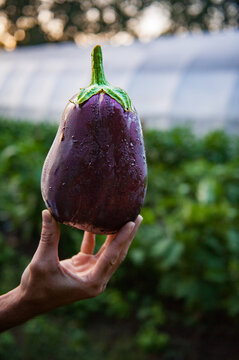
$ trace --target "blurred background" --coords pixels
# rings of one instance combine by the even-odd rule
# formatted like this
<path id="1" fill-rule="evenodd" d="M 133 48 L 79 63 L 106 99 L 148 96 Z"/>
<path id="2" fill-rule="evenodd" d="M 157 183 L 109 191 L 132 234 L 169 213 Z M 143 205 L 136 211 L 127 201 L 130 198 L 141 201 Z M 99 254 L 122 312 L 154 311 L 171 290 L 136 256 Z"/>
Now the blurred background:
<path id="1" fill-rule="evenodd" d="M 0 359 L 26 360 L 43 359 L 61 360 L 68 357 L 72 359 L 141 360 L 237 360 L 239 355 L 239 140 L 239 6 L 237 1 L 209 0 L 182 1 L 100 0 L 69 1 L 61 0 L 22 1 L 0 0 L 0 280 L 1 295 L 10 290 L 19 283 L 22 271 L 29 262 L 38 244 L 41 225 L 41 210 L 45 207 L 40 192 L 40 180 L 42 165 L 55 135 L 61 114 L 68 99 L 90 81 L 90 53 L 94 44 L 102 44 L 107 80 L 127 90 L 140 114 L 143 126 L 148 165 L 148 190 L 142 213 L 144 221 L 125 261 L 110 282 L 105 292 L 98 297 L 61 308 L 39 317 L 0 336 Z M 83 232 L 61 226 L 60 258 L 69 257 L 79 250 Z M 100 235 L 97 239 L 97 248 L 104 240 Z"/>

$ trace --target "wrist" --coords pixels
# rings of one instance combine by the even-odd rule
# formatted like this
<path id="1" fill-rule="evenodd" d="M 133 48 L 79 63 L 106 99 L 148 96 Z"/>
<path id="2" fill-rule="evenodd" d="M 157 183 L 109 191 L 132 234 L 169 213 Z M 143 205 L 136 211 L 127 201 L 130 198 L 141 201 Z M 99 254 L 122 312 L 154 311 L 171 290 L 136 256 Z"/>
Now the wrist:
<path id="1" fill-rule="evenodd" d="M 1 296 L 0 297 L 0 332 L 7 330 L 24 322 L 37 315 L 38 313 L 32 302 L 28 298 L 27 300 L 26 294 L 22 290 L 21 286 L 16 287 L 16 288 Z"/>

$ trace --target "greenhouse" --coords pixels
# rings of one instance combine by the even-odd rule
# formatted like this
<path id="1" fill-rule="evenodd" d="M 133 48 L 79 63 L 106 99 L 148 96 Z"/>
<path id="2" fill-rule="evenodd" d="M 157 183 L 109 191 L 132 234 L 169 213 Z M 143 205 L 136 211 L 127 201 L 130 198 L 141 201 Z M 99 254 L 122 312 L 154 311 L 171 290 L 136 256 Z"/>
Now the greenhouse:
<path id="1" fill-rule="evenodd" d="M 133 101 L 139 113 L 145 127 L 166 129 L 187 123 L 191 124 L 197 134 L 201 134 L 217 128 L 222 128 L 231 133 L 239 133 L 239 31 L 228 30 L 212 34 L 206 33 L 190 35 L 182 35 L 166 36 L 145 44 L 137 41 L 132 45 L 116 47 L 107 44 L 103 45 L 105 71 L 108 81 L 127 90 Z M 88 85 L 90 78 L 90 47 L 78 47 L 72 43 L 59 43 L 19 48 L 13 52 L 0 52 L 0 114 L 9 118 L 15 118 L 36 120 L 59 121 L 61 114 L 68 99 L 82 87 Z"/>

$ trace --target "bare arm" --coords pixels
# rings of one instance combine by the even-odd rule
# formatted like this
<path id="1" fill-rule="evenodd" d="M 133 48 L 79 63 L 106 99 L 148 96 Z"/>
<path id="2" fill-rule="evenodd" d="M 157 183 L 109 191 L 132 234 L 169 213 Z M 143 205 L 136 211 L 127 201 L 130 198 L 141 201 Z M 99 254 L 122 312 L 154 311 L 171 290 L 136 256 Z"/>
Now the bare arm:
<path id="1" fill-rule="evenodd" d="M 4 331 L 21 323 L 26 321 L 37 314 L 31 309 L 29 305 L 22 295 L 21 290 L 19 285 L 18 287 L 14 289 L 6 294 L 0 296 L 0 332 Z"/>
<path id="2" fill-rule="evenodd" d="M 96 255 L 93 254 L 95 245 L 95 237 L 92 233 L 85 232 L 81 247 L 81 251 L 70 259 L 59 261 L 58 254 L 58 246 L 60 234 L 59 226 L 47 210 L 43 210 L 43 221 L 41 238 L 37 249 L 31 262 L 25 270 L 22 276 L 21 282 L 19 286 L 6 294 L 0 296 L 0 332 L 7 330 L 51 309 L 84 299 L 94 297 L 103 292 L 108 282 L 115 271 L 123 260 L 142 220 L 141 215 L 136 219 L 135 223 L 131 222 L 127 223 L 116 235 L 109 235 L 99 251 Z"/>

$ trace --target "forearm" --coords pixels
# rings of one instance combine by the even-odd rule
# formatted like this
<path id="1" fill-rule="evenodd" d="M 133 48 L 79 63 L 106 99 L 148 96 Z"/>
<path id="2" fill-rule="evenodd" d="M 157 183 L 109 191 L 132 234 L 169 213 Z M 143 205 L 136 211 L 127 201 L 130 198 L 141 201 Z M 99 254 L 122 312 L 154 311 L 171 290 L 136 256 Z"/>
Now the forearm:
<path id="1" fill-rule="evenodd" d="M 0 297 L 0 332 L 2 332 L 20 324 L 24 322 L 37 315 L 37 309 L 32 306 L 25 298 L 21 290 L 20 285 L 18 287 L 7 293 L 1 296 Z"/>

